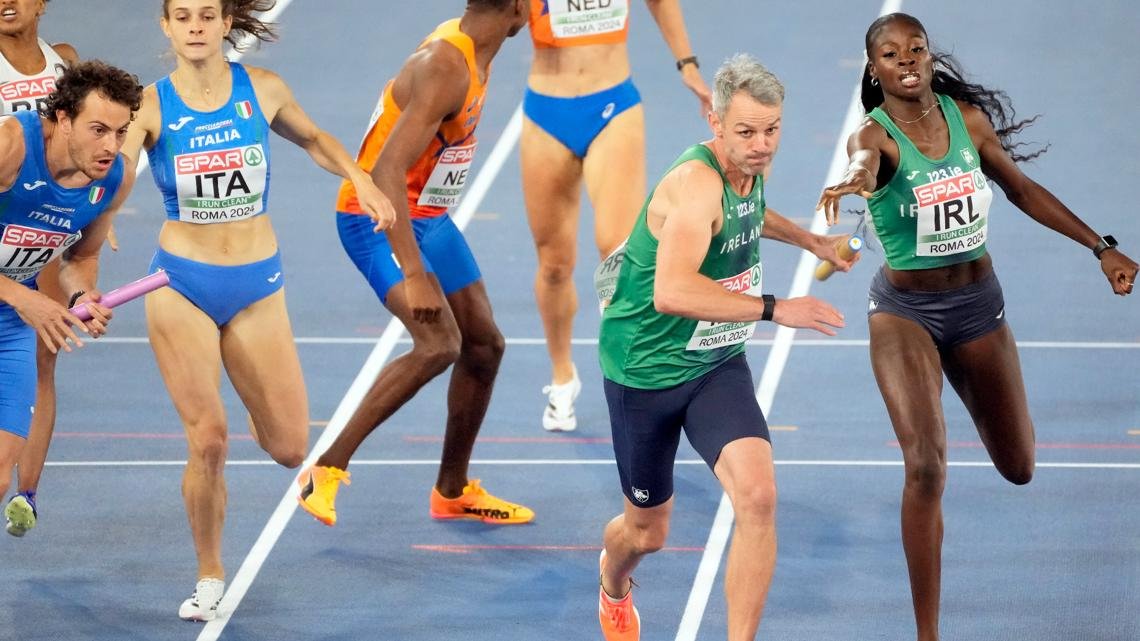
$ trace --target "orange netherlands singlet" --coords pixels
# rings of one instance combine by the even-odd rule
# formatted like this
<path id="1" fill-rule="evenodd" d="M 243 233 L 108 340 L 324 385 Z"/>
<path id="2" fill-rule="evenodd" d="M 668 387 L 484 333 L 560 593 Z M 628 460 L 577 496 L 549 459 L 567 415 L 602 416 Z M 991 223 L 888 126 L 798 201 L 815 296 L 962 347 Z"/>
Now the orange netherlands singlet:
<path id="1" fill-rule="evenodd" d="M 628 33 L 629 0 L 531 0 L 529 26 L 535 48 L 555 48 L 602 44 L 622 44 L 626 42 Z"/>
<path id="2" fill-rule="evenodd" d="M 407 173 L 407 194 L 411 219 L 440 217 L 458 203 L 476 148 L 475 130 L 481 116 L 487 83 L 480 82 L 475 60 L 474 44 L 471 38 L 459 29 L 460 19 L 453 19 L 438 26 L 420 45 L 420 49 L 437 40 L 444 40 L 459 49 L 465 57 L 469 71 L 470 81 L 463 109 L 453 117 L 443 121 L 435 137 Z M 365 172 L 371 172 L 389 135 L 402 111 L 391 95 L 394 81 L 389 81 L 385 87 L 357 156 L 357 163 Z M 344 180 L 341 185 L 337 200 L 337 211 L 353 214 L 362 214 L 355 189 L 350 181 Z"/>

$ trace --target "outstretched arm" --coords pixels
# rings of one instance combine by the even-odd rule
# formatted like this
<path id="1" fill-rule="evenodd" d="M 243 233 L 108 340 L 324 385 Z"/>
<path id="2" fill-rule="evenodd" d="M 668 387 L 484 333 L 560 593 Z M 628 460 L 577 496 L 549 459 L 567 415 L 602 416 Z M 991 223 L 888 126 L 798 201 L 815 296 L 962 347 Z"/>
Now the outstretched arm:
<path id="1" fill-rule="evenodd" d="M 296 101 L 292 92 L 280 77 L 267 70 L 247 67 L 260 103 L 272 130 L 305 150 L 318 165 L 333 174 L 349 180 L 353 183 L 362 209 L 375 221 L 377 231 L 389 227 L 396 216 L 391 204 L 380 191 L 365 171 L 360 168 L 339 141 L 324 130 L 318 127 Z"/>
<path id="2" fill-rule="evenodd" d="M 839 217 L 839 201 L 843 195 L 858 194 L 868 198 L 877 187 L 877 179 L 881 161 L 883 139 L 887 136 L 881 126 L 870 118 L 866 118 L 848 140 L 847 147 L 849 162 L 844 174 L 838 183 L 824 188 L 816 208 L 823 210 L 829 225 L 837 225 Z"/>
<path id="3" fill-rule="evenodd" d="M 646 4 L 675 60 L 679 61 L 694 58 L 685 25 L 679 0 L 646 0 Z M 695 61 L 683 65 L 680 71 L 683 83 L 695 94 L 700 102 L 703 116 L 711 110 L 711 93 L 699 71 L 698 66 Z"/>
<path id="4" fill-rule="evenodd" d="M 839 255 L 837 247 L 840 243 L 845 242 L 849 235 L 827 235 L 815 234 L 803 228 L 786 218 L 770 207 L 765 211 L 765 220 L 762 237 L 783 242 L 808 251 L 822 260 L 832 263 L 837 271 L 848 272 L 859 259 L 862 254 L 855 254 L 851 260 L 845 260 Z"/>
<path id="5" fill-rule="evenodd" d="M 1064 235 L 1092 250 L 1099 242 L 1100 236 L 1048 190 L 1025 175 L 1002 146 L 1001 142 L 985 114 L 975 107 L 959 103 L 972 140 L 980 155 L 983 172 L 1001 187 L 1009 201 L 1039 223 Z M 1119 250 L 1109 249 L 1100 253 L 1100 267 L 1117 295 L 1131 294 L 1138 270 L 1138 264 Z"/>

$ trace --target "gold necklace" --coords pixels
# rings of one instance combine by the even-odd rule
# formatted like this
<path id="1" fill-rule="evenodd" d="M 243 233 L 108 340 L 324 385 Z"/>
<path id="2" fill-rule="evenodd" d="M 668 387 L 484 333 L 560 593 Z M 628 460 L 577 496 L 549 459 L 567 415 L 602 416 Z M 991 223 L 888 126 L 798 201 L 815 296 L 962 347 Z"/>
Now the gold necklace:
<path id="1" fill-rule="evenodd" d="M 939 106 L 939 102 L 935 101 L 931 106 L 925 109 L 919 117 L 912 120 L 904 120 L 896 116 L 884 106 L 883 108 L 893 120 L 901 124 L 913 124 L 925 118 L 934 108 Z"/>

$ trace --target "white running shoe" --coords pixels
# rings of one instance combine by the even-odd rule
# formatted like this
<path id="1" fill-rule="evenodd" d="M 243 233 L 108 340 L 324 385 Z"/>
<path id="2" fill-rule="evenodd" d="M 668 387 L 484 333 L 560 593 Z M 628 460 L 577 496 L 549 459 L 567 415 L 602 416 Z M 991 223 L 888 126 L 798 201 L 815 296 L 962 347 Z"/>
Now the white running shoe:
<path id="1" fill-rule="evenodd" d="M 179 609 L 179 616 L 182 620 L 203 622 L 210 621 L 216 618 L 218 605 L 224 593 L 225 582 L 221 579 L 211 578 L 205 578 L 198 581 L 192 595 L 182 603 Z"/>
<path id="2" fill-rule="evenodd" d="M 573 405 L 581 390 L 582 386 L 575 367 L 571 381 L 557 385 L 553 384 L 543 387 L 543 393 L 548 395 L 548 404 L 544 411 L 542 420 L 543 428 L 548 431 L 558 431 L 567 432 L 576 430 L 577 423 Z"/>

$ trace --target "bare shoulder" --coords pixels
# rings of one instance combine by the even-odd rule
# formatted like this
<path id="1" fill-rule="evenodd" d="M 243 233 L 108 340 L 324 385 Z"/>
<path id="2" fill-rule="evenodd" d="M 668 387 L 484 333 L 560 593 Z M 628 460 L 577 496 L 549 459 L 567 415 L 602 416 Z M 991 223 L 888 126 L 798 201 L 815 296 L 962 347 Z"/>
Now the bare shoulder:
<path id="1" fill-rule="evenodd" d="M 959 100 L 954 100 L 957 106 L 969 131 L 979 133 L 993 132 L 993 126 L 987 114 L 980 108 L 972 104 Z"/>
<path id="2" fill-rule="evenodd" d="M 2 117 L 0 121 L 0 191 L 5 190 L 13 184 L 23 163 L 24 157 L 26 151 L 22 125 L 16 117 Z"/>
<path id="3" fill-rule="evenodd" d="M 450 78 L 454 78 L 461 75 L 465 77 L 469 74 L 466 58 L 460 49 L 445 40 L 435 40 L 417 51 L 410 59 L 410 67 L 414 67 L 417 72 L 429 71 L 435 74 L 443 74 Z"/>
<path id="4" fill-rule="evenodd" d="M 856 144 L 860 147 L 878 146 L 889 137 L 885 129 L 879 122 L 867 115 L 862 120 L 851 135 L 849 141 Z"/>
<path id="5" fill-rule="evenodd" d="M 437 40 L 416 51 L 408 60 L 397 76 L 393 88 L 393 97 L 404 110 L 413 102 L 422 105 L 431 105 L 432 116 L 452 113 L 461 106 L 468 90 L 469 72 L 465 57 L 459 49 L 445 41 Z"/>
<path id="6" fill-rule="evenodd" d="M 710 216 L 719 215 L 721 199 L 723 192 L 723 180 L 718 172 L 707 164 L 697 160 L 690 160 L 675 167 L 664 176 L 655 190 L 651 206 L 658 213 L 663 216 L 673 212 L 698 215 L 703 217 L 707 212 Z"/>
<path id="7" fill-rule="evenodd" d="M 24 143 L 23 128 L 18 118 L 8 116 L 0 117 L 0 159 L 7 159 L 8 156 L 18 153 L 22 154 L 24 150 Z"/>
<path id="8" fill-rule="evenodd" d="M 246 65 L 242 65 L 248 74 L 251 83 L 258 92 L 263 92 L 270 93 L 288 89 L 286 83 L 277 73 L 265 68 Z"/>
<path id="9" fill-rule="evenodd" d="M 142 128 L 149 131 L 157 129 L 160 122 L 160 114 L 161 106 L 156 84 L 150 84 L 143 88 L 142 97 L 139 110 L 135 114 L 132 126 L 136 123 Z"/>
<path id="10" fill-rule="evenodd" d="M 140 107 L 133 115 L 127 134 L 127 138 L 121 150 L 122 155 L 128 158 L 132 164 L 138 161 L 144 148 L 148 149 L 152 147 L 157 140 L 161 132 L 162 121 L 161 114 L 161 106 L 156 85 L 151 83 L 143 89 Z"/>
<path id="11" fill-rule="evenodd" d="M 73 65 L 79 62 L 79 56 L 76 50 L 71 44 L 65 43 L 56 43 L 51 45 L 53 50 L 69 65 Z"/>
<path id="12" fill-rule="evenodd" d="M 260 109 L 266 120 L 270 123 L 275 123 L 278 115 L 282 109 L 295 104 L 292 92 L 284 80 L 276 73 L 265 68 L 242 65 L 246 70 Z"/>
<path id="13" fill-rule="evenodd" d="M 695 196 L 701 196 L 706 192 L 715 194 L 718 198 L 723 188 L 723 180 L 718 172 L 707 164 L 698 160 L 689 160 L 673 168 L 662 180 L 661 185 L 684 190 Z"/>

